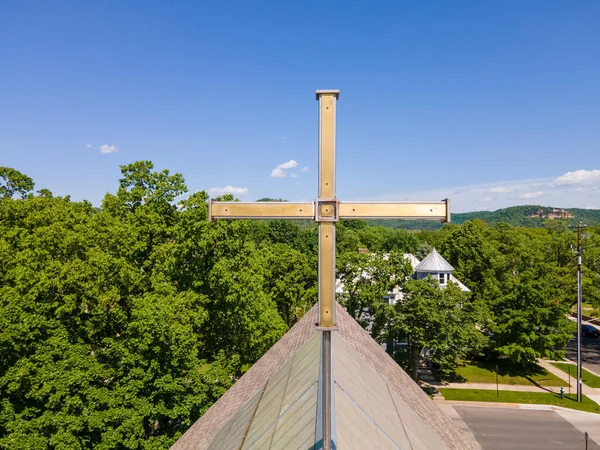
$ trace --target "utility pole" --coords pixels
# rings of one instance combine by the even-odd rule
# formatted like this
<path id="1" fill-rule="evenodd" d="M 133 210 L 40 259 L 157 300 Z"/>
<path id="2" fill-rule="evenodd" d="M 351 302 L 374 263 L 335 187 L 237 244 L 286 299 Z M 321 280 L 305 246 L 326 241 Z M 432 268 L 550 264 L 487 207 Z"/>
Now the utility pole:
<path id="1" fill-rule="evenodd" d="M 581 348 L 582 304 L 582 232 L 586 225 L 579 223 L 577 226 L 577 253 L 576 251 L 577 259 L 577 401 L 582 402 L 582 382 L 581 378 L 582 374 L 581 355 Z"/>

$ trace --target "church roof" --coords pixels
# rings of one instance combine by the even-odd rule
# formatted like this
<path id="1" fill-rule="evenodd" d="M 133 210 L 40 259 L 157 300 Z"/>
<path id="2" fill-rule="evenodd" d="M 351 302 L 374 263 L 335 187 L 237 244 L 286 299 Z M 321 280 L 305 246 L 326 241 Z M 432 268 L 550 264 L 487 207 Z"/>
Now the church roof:
<path id="1" fill-rule="evenodd" d="M 171 450 L 286 449 L 308 450 L 318 448 L 320 401 L 318 386 L 323 377 L 321 347 L 323 332 L 315 328 L 319 309 L 315 306 L 292 328 L 194 424 L 173 446 Z M 334 427 L 332 433 L 337 448 L 353 450 L 364 449 L 480 449 L 479 445 L 455 426 L 451 421 L 398 365 L 341 306 L 336 305 L 337 331 L 331 331 L 331 349 L 333 396 L 331 407 Z"/>
<path id="2" fill-rule="evenodd" d="M 418 272 L 427 272 L 431 273 L 446 272 L 451 272 L 455 269 L 439 254 L 434 247 L 431 253 L 430 253 L 416 266 L 415 271 Z"/>

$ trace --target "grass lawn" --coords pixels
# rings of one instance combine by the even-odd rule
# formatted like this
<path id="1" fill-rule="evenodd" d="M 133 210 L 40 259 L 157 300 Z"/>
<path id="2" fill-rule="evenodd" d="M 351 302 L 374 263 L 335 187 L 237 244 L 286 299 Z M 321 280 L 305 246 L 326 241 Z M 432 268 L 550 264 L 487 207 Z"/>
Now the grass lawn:
<path id="1" fill-rule="evenodd" d="M 600 406 L 586 396 L 582 396 L 582 403 L 576 402 L 576 393 L 569 396 L 566 393 L 564 399 L 560 398 L 559 394 L 535 392 L 499 391 L 499 398 L 494 390 L 458 389 L 446 388 L 440 388 L 439 390 L 447 400 L 466 401 L 495 402 L 533 404 L 541 404 L 558 406 L 580 410 L 589 412 L 600 413 Z"/>
<path id="2" fill-rule="evenodd" d="M 589 316 L 594 318 L 598 318 L 598 311 L 591 304 L 587 303 L 582 303 L 582 311 L 583 315 Z M 573 309 L 573 313 L 576 314 L 577 310 L 576 305 Z"/>
<path id="3" fill-rule="evenodd" d="M 539 366 L 535 366 L 526 374 L 523 369 L 505 364 L 498 364 L 498 384 L 519 385 L 563 386 L 569 386 L 566 382 Z M 459 380 L 474 383 L 496 383 L 495 364 L 486 362 L 468 362 L 456 369 Z"/>
<path id="4" fill-rule="evenodd" d="M 592 374 L 586 370 L 582 368 L 582 379 L 583 383 L 591 387 L 596 388 L 600 388 L 600 377 Z M 571 378 L 575 379 L 577 375 L 577 366 L 573 364 L 565 363 L 554 363 L 553 361 L 552 365 L 567 373 L 570 367 Z"/>

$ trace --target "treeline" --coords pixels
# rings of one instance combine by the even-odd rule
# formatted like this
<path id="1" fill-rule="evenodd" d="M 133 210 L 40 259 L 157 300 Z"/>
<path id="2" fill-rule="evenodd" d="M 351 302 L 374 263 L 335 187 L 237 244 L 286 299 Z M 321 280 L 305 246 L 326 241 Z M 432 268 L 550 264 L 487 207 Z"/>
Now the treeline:
<path id="1" fill-rule="evenodd" d="M 489 225 L 494 225 L 502 223 L 520 227 L 534 228 L 539 227 L 544 227 L 548 218 L 559 218 L 569 225 L 573 226 L 581 222 L 590 226 L 600 226 L 600 209 L 588 209 L 574 208 L 560 209 L 538 205 L 519 205 L 500 209 L 493 211 L 482 211 L 452 214 L 452 223 L 459 224 L 478 219 L 484 221 Z M 442 228 L 442 224 L 425 221 L 399 221 L 395 220 L 385 221 L 368 221 L 372 225 L 414 230 L 438 230 Z M 561 219 L 561 215 L 567 216 Z"/>
<path id="2" fill-rule="evenodd" d="M 34 181 L 14 169 L 0 168 L 0 441 L 0 449 L 162 449 L 167 448 L 317 301 L 317 230 L 314 223 L 285 221 L 208 221 L 205 191 L 188 194 L 183 176 L 155 170 L 151 162 L 141 161 L 122 167 L 122 176 L 114 193 L 107 194 L 99 207 L 57 196 L 45 189 L 34 192 Z M 559 220 L 538 229 L 519 229 L 504 224 L 491 227 L 480 221 L 445 226 L 441 231 L 410 232 L 368 225 L 360 221 L 342 221 L 337 228 L 338 274 L 351 290 L 338 299 L 367 327 L 366 317 L 376 320 L 371 332 L 380 341 L 394 338 L 411 344 L 411 352 L 428 347 L 441 368 L 451 371 L 458 358 L 468 355 L 503 355 L 523 364 L 562 350 L 574 330 L 565 317 L 575 300 L 575 264 L 570 247 L 575 235 Z M 440 291 L 431 281 L 417 282 L 406 279 L 411 270 L 401 255 L 408 251 L 422 258 L 435 246 L 456 269 L 455 275 L 473 291 L 468 295 L 453 287 Z M 588 228 L 584 293 L 588 302 L 599 302 L 600 229 Z M 381 302 L 382 296 L 396 286 L 401 286 L 406 297 L 394 307 Z M 414 366 L 411 357 L 398 353 L 395 358 L 409 370 Z M 357 248 L 369 248 L 369 255 L 358 255 Z M 366 267 L 372 276 L 363 278 Z"/>

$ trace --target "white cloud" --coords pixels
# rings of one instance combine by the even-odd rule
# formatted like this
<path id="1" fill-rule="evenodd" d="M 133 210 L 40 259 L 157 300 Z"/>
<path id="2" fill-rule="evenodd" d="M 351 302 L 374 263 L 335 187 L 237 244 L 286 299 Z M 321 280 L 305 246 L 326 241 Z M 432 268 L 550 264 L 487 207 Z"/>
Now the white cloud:
<path id="1" fill-rule="evenodd" d="M 578 187 L 573 189 L 570 191 L 576 193 L 585 192 L 586 190 L 586 189 L 582 187 Z"/>
<path id="2" fill-rule="evenodd" d="M 522 199 L 531 199 L 539 197 L 545 194 L 541 191 L 535 191 L 537 192 L 532 192 L 526 193 L 519 195 L 519 198 Z"/>
<path id="3" fill-rule="evenodd" d="M 276 167 L 272 172 L 270 176 L 274 178 L 282 178 L 286 176 L 286 174 L 284 170 Z"/>
<path id="4" fill-rule="evenodd" d="M 493 187 L 489 189 L 489 192 L 492 193 L 507 193 L 512 192 L 516 189 L 503 186 L 499 186 L 497 187 Z"/>
<path id="5" fill-rule="evenodd" d="M 553 181 L 553 185 L 572 185 L 589 184 L 600 183 L 600 170 L 577 170 L 572 172 L 568 172 L 560 176 Z"/>
<path id="6" fill-rule="evenodd" d="M 292 178 L 298 178 L 298 174 L 296 173 L 291 173 L 290 176 Z"/>
<path id="7" fill-rule="evenodd" d="M 100 147 L 100 152 L 104 154 L 107 154 L 115 152 L 119 151 L 117 145 L 111 145 L 105 144 L 101 146 Z"/>
<path id="8" fill-rule="evenodd" d="M 600 210 L 600 183 L 584 186 L 585 192 L 577 194 L 572 192 L 581 186 L 565 185 L 557 185 L 552 182 L 558 175 L 553 177 L 512 180 L 495 179 L 482 184 L 449 185 L 433 189 L 396 191 L 382 190 L 378 193 L 376 189 L 369 194 L 352 196 L 355 201 L 434 201 L 450 197 L 452 214 L 462 212 L 468 212 L 478 210 L 494 210 L 518 205 L 531 204 L 533 198 L 540 198 L 535 202 L 546 206 L 562 208 L 583 208 L 591 205 Z M 491 189 L 503 187 L 514 193 L 492 193 Z M 488 197 L 493 198 L 488 202 Z"/>
<path id="9" fill-rule="evenodd" d="M 286 174 L 285 170 L 294 168 L 298 166 L 298 163 L 294 160 L 290 160 L 286 162 L 281 164 L 280 164 L 274 168 L 271 174 L 271 177 L 276 178 L 281 178 L 286 177 L 287 173 Z"/>
<path id="10" fill-rule="evenodd" d="M 309 167 L 307 166 L 306 166 L 302 168 L 301 171 L 301 172 L 305 173 L 309 171 Z"/>
<path id="11" fill-rule="evenodd" d="M 237 187 L 228 185 L 224 187 L 214 187 L 209 189 L 209 195 L 214 196 L 219 196 L 227 194 L 240 195 L 248 195 L 248 188 Z"/>
<path id="12" fill-rule="evenodd" d="M 279 165 L 278 167 L 282 169 L 289 169 L 294 168 L 298 166 L 298 163 L 294 160 L 289 160 L 289 161 Z"/>
<path id="13" fill-rule="evenodd" d="M 88 144 L 87 143 L 86 148 L 90 149 L 88 148 L 92 148 L 92 144 Z"/>

